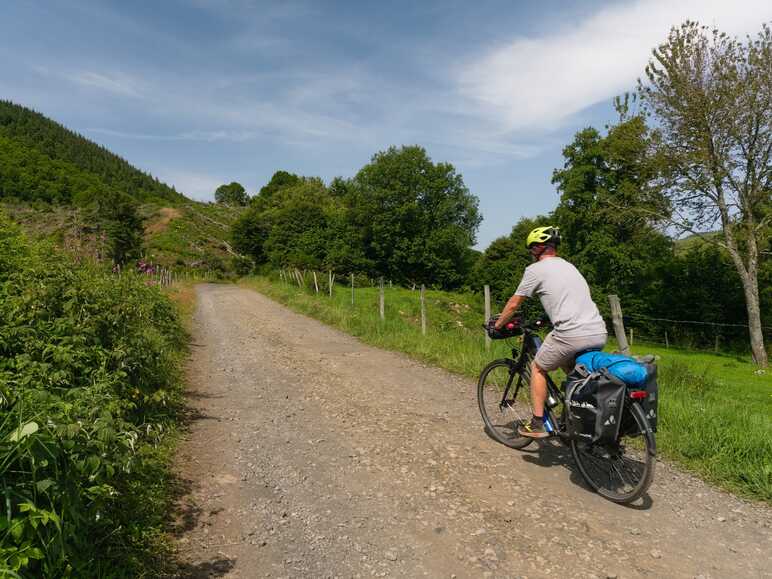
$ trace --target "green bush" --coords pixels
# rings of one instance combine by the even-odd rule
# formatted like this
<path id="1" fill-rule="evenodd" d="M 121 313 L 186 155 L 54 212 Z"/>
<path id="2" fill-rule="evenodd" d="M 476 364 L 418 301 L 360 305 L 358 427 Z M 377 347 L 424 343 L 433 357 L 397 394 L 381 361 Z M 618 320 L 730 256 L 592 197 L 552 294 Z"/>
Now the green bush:
<path id="1" fill-rule="evenodd" d="M 152 540 L 142 510 L 128 507 L 139 504 L 139 497 L 159 492 L 147 473 L 158 473 L 164 455 L 157 450 L 174 418 L 179 396 L 179 358 L 186 339 L 172 304 L 157 289 L 133 274 L 118 276 L 89 265 L 77 265 L 42 246 L 31 245 L 0 214 L 0 490 L 4 504 L 0 518 L 0 566 L 35 577 L 134 575 L 141 556 L 135 556 Z"/>

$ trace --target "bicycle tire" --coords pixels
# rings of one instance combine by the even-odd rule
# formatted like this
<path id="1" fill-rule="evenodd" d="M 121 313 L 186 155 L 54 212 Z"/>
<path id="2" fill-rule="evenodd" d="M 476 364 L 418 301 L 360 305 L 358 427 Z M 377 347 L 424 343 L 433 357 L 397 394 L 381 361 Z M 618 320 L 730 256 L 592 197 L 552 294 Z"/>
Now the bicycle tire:
<path id="1" fill-rule="evenodd" d="M 656 449 L 654 435 L 639 402 L 627 403 L 623 412 L 619 438 L 614 445 L 604 445 L 575 440 L 570 443 L 572 454 L 580 472 L 589 486 L 604 498 L 616 503 L 625 504 L 635 501 L 647 491 L 653 479 L 656 460 Z M 629 442 L 640 437 L 643 448 L 636 448 Z M 612 481 L 618 477 L 621 488 Z M 626 480 L 625 473 L 631 478 Z"/>
<path id="2" fill-rule="evenodd" d="M 528 368 L 517 371 L 514 361 L 507 359 L 499 359 L 488 364 L 482 371 L 479 378 L 477 392 L 479 409 L 488 434 L 497 441 L 511 448 L 521 449 L 533 442 L 532 438 L 520 436 L 516 429 L 524 422 L 530 419 L 532 414 L 530 402 L 530 376 Z M 505 400 L 504 391 L 509 388 Z"/>

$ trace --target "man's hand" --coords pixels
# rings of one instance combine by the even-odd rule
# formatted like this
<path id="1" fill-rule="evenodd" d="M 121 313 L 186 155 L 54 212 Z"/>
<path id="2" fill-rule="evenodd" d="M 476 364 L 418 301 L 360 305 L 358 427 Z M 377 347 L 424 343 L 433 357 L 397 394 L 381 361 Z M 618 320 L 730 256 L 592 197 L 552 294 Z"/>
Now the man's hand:
<path id="1" fill-rule="evenodd" d="M 505 325 L 514 315 L 519 307 L 525 299 L 525 296 L 513 295 L 508 301 L 500 315 L 496 317 L 495 330 L 501 330 Z"/>
<path id="2" fill-rule="evenodd" d="M 500 330 L 496 327 L 496 323 L 500 316 L 496 315 L 489 319 L 486 323 L 485 328 L 488 335 L 491 339 L 500 339 L 503 337 Z"/>

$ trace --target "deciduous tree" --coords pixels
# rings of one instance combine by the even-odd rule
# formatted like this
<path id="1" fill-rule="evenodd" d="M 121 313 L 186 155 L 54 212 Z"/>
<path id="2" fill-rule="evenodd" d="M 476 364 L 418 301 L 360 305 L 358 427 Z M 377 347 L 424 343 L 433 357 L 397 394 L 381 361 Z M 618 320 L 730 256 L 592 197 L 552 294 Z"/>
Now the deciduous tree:
<path id="1" fill-rule="evenodd" d="M 244 187 L 239 182 L 232 182 L 229 184 L 224 184 L 218 187 L 215 193 L 215 199 L 217 203 L 233 206 L 246 206 L 249 200 L 249 198 Z"/>
<path id="2" fill-rule="evenodd" d="M 470 265 L 467 249 L 473 244 L 481 218 L 478 211 L 478 200 L 469 191 L 453 166 L 447 163 L 433 163 L 423 148 L 416 146 L 406 146 L 398 149 L 394 147 L 376 154 L 368 165 L 362 168 L 350 184 L 347 199 L 353 224 L 361 232 L 366 259 L 372 263 L 374 275 L 382 275 L 399 282 L 435 284 L 446 287 L 457 287 L 465 281 Z"/>
<path id="3" fill-rule="evenodd" d="M 765 24 L 757 36 L 744 42 L 691 21 L 671 30 L 667 41 L 655 49 L 646 71 L 646 81 L 639 82 L 639 95 L 658 129 L 654 149 L 662 163 L 661 188 L 672 204 L 672 213 L 665 215 L 678 230 L 700 235 L 720 225 L 723 236 L 704 238 L 726 249 L 742 281 L 748 317 L 752 353 L 758 365 L 766 367 L 768 363 L 762 330 L 758 278 L 761 261 L 769 250 L 770 224 L 772 217 L 772 56 L 772 30 Z"/>
<path id="4" fill-rule="evenodd" d="M 600 307 L 605 309 L 607 293 L 620 294 L 627 313 L 646 311 L 651 305 L 647 296 L 656 276 L 655 271 L 671 253 L 671 241 L 655 229 L 652 214 L 667 211 L 667 203 L 651 184 L 657 174 L 656 165 L 649 156 L 649 133 L 642 117 L 635 116 L 610 127 L 606 135 L 601 135 L 594 127 L 577 132 L 573 142 L 564 148 L 565 167 L 554 172 L 552 181 L 562 196 L 552 217 L 562 229 L 563 241 L 561 251 L 573 261 L 588 280 Z"/>

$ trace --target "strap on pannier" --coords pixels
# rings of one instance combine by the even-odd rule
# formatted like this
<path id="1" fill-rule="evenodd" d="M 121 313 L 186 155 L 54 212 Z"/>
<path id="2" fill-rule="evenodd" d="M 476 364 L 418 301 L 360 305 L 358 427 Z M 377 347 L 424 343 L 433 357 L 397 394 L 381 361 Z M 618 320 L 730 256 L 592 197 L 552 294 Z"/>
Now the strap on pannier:
<path id="1" fill-rule="evenodd" d="M 611 374 L 607 369 L 603 368 L 597 375 L 597 405 L 598 411 L 596 417 L 595 430 L 593 442 L 610 443 L 617 440 L 627 391 L 626 384 Z"/>

